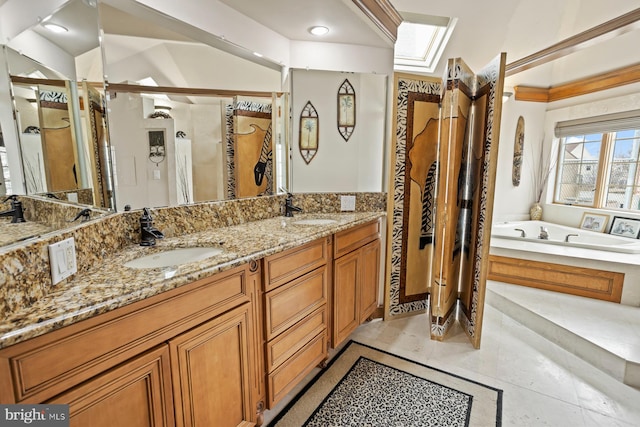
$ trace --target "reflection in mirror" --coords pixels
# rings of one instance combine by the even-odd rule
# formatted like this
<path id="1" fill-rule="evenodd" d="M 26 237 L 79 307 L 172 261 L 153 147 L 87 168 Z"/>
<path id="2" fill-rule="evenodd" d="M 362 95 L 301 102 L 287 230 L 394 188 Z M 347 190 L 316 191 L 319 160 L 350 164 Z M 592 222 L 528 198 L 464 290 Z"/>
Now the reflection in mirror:
<path id="1" fill-rule="evenodd" d="M 12 37 L 3 50 L 11 79 L 16 132 L 15 141 L 7 141 L 5 149 L 19 152 L 20 165 L 8 164 L 13 176 L 13 192 L 20 194 L 56 193 L 58 198 L 104 208 L 112 207 L 104 114 L 101 52 L 98 40 L 98 17 L 95 3 L 82 0 L 69 0 L 57 10 L 33 10 L 33 22 L 39 23 Z M 68 30 L 58 33 L 51 32 L 43 26 L 44 22 L 57 24 Z M 36 17 L 51 15 L 43 21 Z M 89 85 L 88 80 L 100 82 Z"/>
<path id="2" fill-rule="evenodd" d="M 8 160 L 1 125 L 0 127 L 0 196 L 3 200 L 6 195 L 12 193 L 11 187 L 10 174 L 8 164 Z"/>
<path id="3" fill-rule="evenodd" d="M 100 5 L 107 86 L 108 126 L 114 164 L 114 185 L 117 209 L 176 205 L 197 202 L 275 194 L 279 188 L 287 188 L 288 96 L 279 92 L 281 85 L 280 66 L 268 67 L 243 59 L 212 46 L 211 36 L 178 21 L 127 1 Z"/>
<path id="4" fill-rule="evenodd" d="M 286 153 L 283 144 L 273 139 L 274 128 L 280 136 L 284 131 L 283 117 L 278 117 L 278 112 L 284 111 L 286 98 L 285 94 L 264 94 L 270 97 L 190 96 L 196 103 L 173 101 L 171 93 L 159 93 L 122 92 L 137 89 L 127 85 L 110 85 L 108 120 L 114 170 L 117 210 L 123 210 L 127 205 L 134 209 L 150 206 L 154 207 L 275 194 L 277 188 L 285 186 Z"/>

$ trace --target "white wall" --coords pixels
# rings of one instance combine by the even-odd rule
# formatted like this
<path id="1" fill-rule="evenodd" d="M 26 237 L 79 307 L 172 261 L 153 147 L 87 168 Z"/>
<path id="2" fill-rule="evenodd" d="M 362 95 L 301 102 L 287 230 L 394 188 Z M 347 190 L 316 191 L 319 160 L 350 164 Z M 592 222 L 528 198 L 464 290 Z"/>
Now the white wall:
<path id="1" fill-rule="evenodd" d="M 544 135 L 544 127 L 543 127 L 546 104 L 517 101 L 511 99 L 503 104 L 495 190 L 493 218 L 495 222 L 514 220 L 528 219 L 530 207 L 534 200 L 533 179 L 533 167 L 537 162 Z M 521 115 L 524 119 L 525 133 L 520 185 L 515 188 L 512 183 L 512 171 L 514 148 L 514 143 L 517 121 Z"/>
<path id="2" fill-rule="evenodd" d="M 318 71 L 294 70 L 292 74 L 292 125 L 291 156 L 293 188 L 289 190 L 296 192 L 378 192 L 383 190 L 382 175 L 385 128 L 384 116 L 386 105 L 386 76 Z M 307 101 L 311 101 L 319 115 L 319 147 L 317 153 L 308 166 L 301 157 L 298 144 L 299 138 L 299 116 Z M 356 126 L 349 140 L 345 141 L 337 130 L 337 95 L 339 87 L 345 79 L 349 80 L 356 92 Z"/>
<path id="3" fill-rule="evenodd" d="M 109 129 L 111 145 L 115 153 L 115 168 L 114 175 L 117 211 L 122 211 L 127 203 L 134 209 L 145 207 L 167 206 L 171 203 L 175 204 L 176 190 L 174 185 L 170 187 L 169 182 L 175 182 L 175 169 L 171 170 L 168 165 L 173 156 L 173 145 L 175 130 L 173 120 L 157 119 L 145 119 L 148 111 L 153 111 L 153 100 L 133 94 L 119 94 L 115 99 L 111 100 L 109 114 Z M 156 165 L 149 160 L 148 129 L 158 130 L 165 129 L 166 156 L 164 161 Z M 154 170 L 158 170 L 159 175 L 154 175 Z M 169 175 L 173 173 L 173 180 Z"/>

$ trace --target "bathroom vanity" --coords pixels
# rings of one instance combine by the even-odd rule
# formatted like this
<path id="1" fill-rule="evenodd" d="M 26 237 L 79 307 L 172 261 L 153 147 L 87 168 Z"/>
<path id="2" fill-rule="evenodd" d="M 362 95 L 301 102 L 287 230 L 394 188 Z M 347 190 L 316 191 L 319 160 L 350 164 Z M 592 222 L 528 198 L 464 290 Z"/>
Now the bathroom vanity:
<path id="1" fill-rule="evenodd" d="M 0 330 L 0 403 L 69 403 L 72 425 L 184 426 L 199 425 L 231 426 L 260 424 L 262 410 L 273 407 L 307 375 L 328 359 L 328 349 L 339 344 L 378 307 L 381 212 L 362 213 L 324 215 L 321 223 L 306 224 L 299 218 L 279 217 L 162 240 L 153 252 L 176 246 L 205 246 L 215 241 L 224 249 L 219 255 L 175 267 L 134 269 L 123 266 L 149 249 L 131 246 L 106 259 L 102 265 L 81 274 L 32 306 L 12 315 Z"/>

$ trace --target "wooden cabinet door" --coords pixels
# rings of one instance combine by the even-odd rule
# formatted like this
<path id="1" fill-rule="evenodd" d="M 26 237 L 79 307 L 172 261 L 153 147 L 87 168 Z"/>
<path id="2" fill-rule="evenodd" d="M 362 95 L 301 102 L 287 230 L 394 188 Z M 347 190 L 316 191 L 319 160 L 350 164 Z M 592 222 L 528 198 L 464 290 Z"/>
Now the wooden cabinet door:
<path id="1" fill-rule="evenodd" d="M 370 317 L 377 308 L 380 261 L 380 240 L 376 240 L 364 246 L 361 250 L 361 266 L 359 301 L 360 323 L 362 323 Z"/>
<path id="2" fill-rule="evenodd" d="M 360 251 L 354 251 L 335 260 L 334 265 L 334 278 L 333 299 L 334 303 L 333 312 L 333 326 L 332 343 L 334 348 L 338 346 L 360 323 L 358 298 L 358 285 L 360 273 Z"/>
<path id="3" fill-rule="evenodd" d="M 251 426 L 256 424 L 252 420 L 255 416 L 255 408 L 251 408 L 252 374 L 250 370 L 253 365 L 250 354 L 252 350 L 251 304 L 244 304 L 169 341 L 171 356 L 171 364 L 176 417 L 176 426 L 224 427 L 229 426 Z"/>
<path id="4" fill-rule="evenodd" d="M 63 403 L 70 404 L 70 427 L 83 427 L 87 426 L 98 427 L 126 426 L 131 427 L 174 426 L 171 378 L 168 348 L 165 344 L 124 363 L 105 373 L 53 399 L 48 403 Z"/>

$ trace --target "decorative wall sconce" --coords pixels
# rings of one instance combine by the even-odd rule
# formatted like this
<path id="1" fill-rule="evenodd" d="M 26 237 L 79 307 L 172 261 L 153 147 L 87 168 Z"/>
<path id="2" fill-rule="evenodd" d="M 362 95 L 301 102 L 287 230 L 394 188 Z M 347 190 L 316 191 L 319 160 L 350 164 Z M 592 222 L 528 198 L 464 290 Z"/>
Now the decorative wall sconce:
<path id="1" fill-rule="evenodd" d="M 355 91 L 348 79 L 345 79 L 338 90 L 338 115 L 337 119 L 339 132 L 346 141 L 348 141 L 355 127 L 356 96 Z"/>
<path id="2" fill-rule="evenodd" d="M 317 111 L 310 101 L 308 101 L 302 111 L 300 116 L 299 143 L 299 149 L 302 157 L 306 164 L 309 164 L 317 153 L 319 142 L 319 119 Z"/>
<path id="3" fill-rule="evenodd" d="M 149 142 L 149 158 L 153 163 L 158 164 L 162 162 L 166 158 L 165 135 L 165 130 L 149 130 L 148 134 Z"/>

